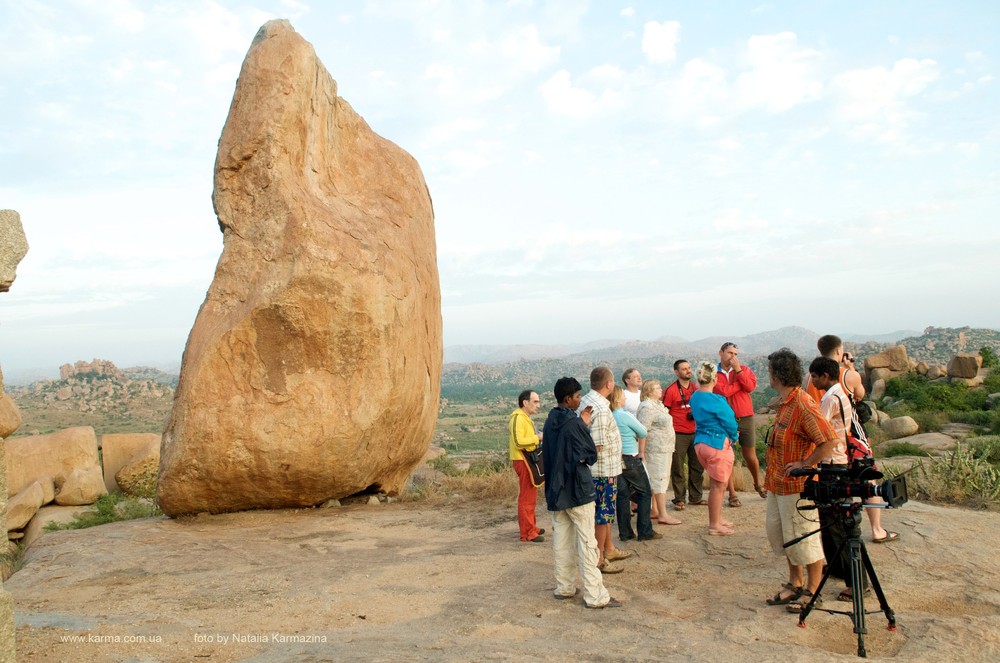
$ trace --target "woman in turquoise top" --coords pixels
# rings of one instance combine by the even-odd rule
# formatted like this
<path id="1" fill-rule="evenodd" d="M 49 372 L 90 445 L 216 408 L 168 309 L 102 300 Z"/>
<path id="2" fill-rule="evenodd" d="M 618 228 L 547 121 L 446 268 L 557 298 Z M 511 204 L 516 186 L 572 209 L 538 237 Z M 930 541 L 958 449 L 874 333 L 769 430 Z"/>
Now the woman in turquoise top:
<path id="1" fill-rule="evenodd" d="M 709 533 L 713 535 L 731 535 L 735 532 L 732 522 L 722 521 L 722 503 L 727 484 L 733 468 L 734 458 L 732 443 L 738 436 L 738 425 L 733 411 L 723 396 L 713 393 L 717 378 L 717 368 L 714 363 L 700 362 L 696 376 L 700 388 L 690 398 L 690 408 L 696 424 L 694 443 L 697 457 L 712 481 L 708 500 L 709 522 Z"/>
<path id="2" fill-rule="evenodd" d="M 620 432 L 622 440 L 622 455 L 637 456 L 641 458 L 645 456 L 645 444 L 648 431 L 631 413 L 624 409 L 624 392 L 617 385 L 608 399 L 612 413 Z"/>

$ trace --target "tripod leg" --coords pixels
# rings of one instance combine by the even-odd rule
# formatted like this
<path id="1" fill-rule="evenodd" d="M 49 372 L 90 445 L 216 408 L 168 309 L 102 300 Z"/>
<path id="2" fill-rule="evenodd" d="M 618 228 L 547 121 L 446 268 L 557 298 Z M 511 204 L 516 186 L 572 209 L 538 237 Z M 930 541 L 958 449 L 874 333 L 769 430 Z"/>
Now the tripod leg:
<path id="1" fill-rule="evenodd" d="M 876 595 L 879 600 L 881 609 L 887 618 L 888 624 L 887 628 L 891 631 L 896 631 L 896 621 L 894 612 L 889 605 L 876 574 L 873 565 L 863 542 L 860 542 L 860 548 L 861 556 L 870 581 Z"/>
<path id="2" fill-rule="evenodd" d="M 864 600 L 864 574 L 863 561 L 868 561 L 863 557 L 862 544 L 859 538 L 853 537 L 850 540 L 850 570 L 852 586 L 852 620 L 854 624 L 854 631 L 857 635 L 859 657 L 866 657 L 864 636 L 867 632 L 865 619 Z"/>
<path id="3" fill-rule="evenodd" d="M 800 613 L 798 626 L 802 628 L 806 627 L 805 622 L 806 618 L 813 609 L 816 602 L 820 596 L 823 588 L 830 577 L 833 568 L 832 564 L 828 564 L 825 571 L 822 576 L 819 584 L 811 600 L 805 605 Z M 844 541 L 838 548 L 836 555 L 839 556 L 844 546 L 848 545 L 848 541 Z"/>

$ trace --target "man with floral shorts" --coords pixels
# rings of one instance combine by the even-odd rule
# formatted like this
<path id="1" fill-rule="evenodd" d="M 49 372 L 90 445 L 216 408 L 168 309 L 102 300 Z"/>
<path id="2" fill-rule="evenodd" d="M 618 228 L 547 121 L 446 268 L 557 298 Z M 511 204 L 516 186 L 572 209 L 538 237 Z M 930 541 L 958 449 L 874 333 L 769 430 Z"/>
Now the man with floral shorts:
<path id="1" fill-rule="evenodd" d="M 620 432 L 610 409 L 608 398 L 615 385 L 613 373 L 606 367 L 597 367 L 590 373 L 590 390 L 583 398 L 578 412 L 590 407 L 592 411 L 590 431 L 598 453 L 598 458 L 591 468 L 596 495 L 595 516 L 595 535 L 600 555 L 599 568 L 604 574 L 619 573 L 624 569 L 611 563 L 631 556 L 630 552 L 615 548 L 611 538 L 611 527 L 615 518 L 617 494 L 617 479 L 622 471 L 622 441 Z"/>

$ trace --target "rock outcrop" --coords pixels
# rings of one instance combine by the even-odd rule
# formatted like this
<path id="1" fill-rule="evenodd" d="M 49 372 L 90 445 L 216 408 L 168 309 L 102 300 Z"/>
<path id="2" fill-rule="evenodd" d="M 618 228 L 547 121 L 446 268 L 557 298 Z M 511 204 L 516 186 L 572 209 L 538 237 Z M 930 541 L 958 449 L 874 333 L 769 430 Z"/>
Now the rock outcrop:
<path id="1" fill-rule="evenodd" d="M 343 99 L 310 45 L 285 21 L 270 21 L 259 30 L 246 57 L 219 145 L 213 199 L 225 242 L 216 273 L 187 342 L 173 409 L 162 438 L 157 500 L 168 515 L 311 505 L 360 492 L 398 493 L 428 447 L 436 420 L 442 357 L 440 298 L 431 200 L 417 162 L 400 148 L 375 134 Z"/>
<path id="2" fill-rule="evenodd" d="M 947 376 L 954 378 L 964 378 L 969 379 L 976 378 L 982 363 L 982 357 L 977 353 L 959 353 L 950 360 L 947 365 Z"/>

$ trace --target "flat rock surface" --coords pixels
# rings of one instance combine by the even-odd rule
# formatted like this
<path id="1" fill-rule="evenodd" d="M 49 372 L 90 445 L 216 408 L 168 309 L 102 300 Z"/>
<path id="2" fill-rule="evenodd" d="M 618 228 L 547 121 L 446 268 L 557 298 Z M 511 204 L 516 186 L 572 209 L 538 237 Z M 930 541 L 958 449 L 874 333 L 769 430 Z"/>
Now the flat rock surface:
<path id="1" fill-rule="evenodd" d="M 622 546 L 635 552 L 622 574 L 604 577 L 612 594 L 626 604 L 622 610 L 586 610 L 580 600 L 554 601 L 550 544 L 519 543 L 513 504 L 467 502 L 437 507 L 413 503 L 302 510 L 258 511 L 178 519 L 150 519 L 47 534 L 30 548 L 25 565 L 5 584 L 15 600 L 19 661 L 330 661 L 723 660 L 783 661 L 856 660 L 856 641 L 848 616 L 813 612 L 802 630 L 796 617 L 763 602 L 785 581 L 785 560 L 770 551 L 763 532 L 764 500 L 743 493 L 743 507 L 723 512 L 738 527 L 735 537 L 708 537 L 706 507 L 687 507 L 680 526 L 660 526 L 664 539 Z M 870 659 L 991 661 L 1000 658 L 1000 560 L 995 551 L 1000 515 L 912 502 L 882 518 L 902 538 L 891 544 L 867 546 L 899 624 L 891 633 L 881 612 L 868 616 L 867 646 Z M 851 609 L 834 598 L 842 585 L 832 580 L 823 591 L 827 608 Z M 549 527 L 549 517 L 539 506 L 540 525 Z M 878 611 L 874 598 L 865 607 Z"/>

